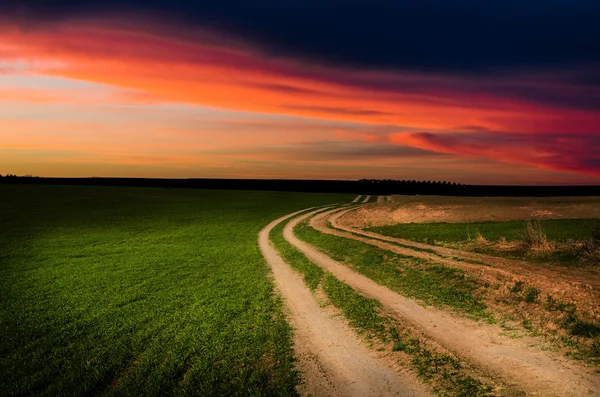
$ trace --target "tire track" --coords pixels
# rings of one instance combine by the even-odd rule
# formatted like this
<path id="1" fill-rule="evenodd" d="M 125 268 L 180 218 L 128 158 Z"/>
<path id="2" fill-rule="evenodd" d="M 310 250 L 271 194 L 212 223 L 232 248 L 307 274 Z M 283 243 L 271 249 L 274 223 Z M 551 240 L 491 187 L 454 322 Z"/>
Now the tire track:
<path id="1" fill-rule="evenodd" d="M 505 279 L 524 279 L 541 281 L 544 285 L 553 285 L 556 290 L 569 290 L 574 282 L 578 283 L 583 286 L 588 286 L 594 291 L 600 291 L 600 283 L 597 278 L 591 278 L 567 268 L 554 267 L 541 271 L 539 265 L 532 264 L 525 261 L 503 258 L 489 255 L 426 244 L 404 239 L 387 236 L 347 226 L 340 222 L 341 217 L 355 208 L 345 208 L 338 211 L 331 211 L 328 217 L 329 222 L 336 229 L 331 229 L 323 222 L 312 226 L 321 228 L 322 232 L 333 234 L 343 237 L 355 239 L 394 252 L 417 257 L 463 269 L 468 270 L 475 274 L 488 273 L 492 272 Z M 490 266 L 484 266 L 466 262 L 471 261 L 482 262 Z M 385 241 L 404 245 L 405 247 L 394 245 L 386 244 Z M 435 252 L 435 254 L 419 251 L 424 249 Z M 454 260 L 450 258 L 457 258 L 460 260 Z M 328 228 L 327 232 L 322 228 Z M 417 250 L 409 249 L 412 247 Z"/>
<path id="2" fill-rule="evenodd" d="M 489 375 L 502 379 L 510 390 L 520 389 L 528 393 L 549 396 L 572 396 L 591 395 L 600 393 L 599 379 L 588 373 L 582 366 L 570 361 L 558 354 L 540 350 L 534 347 L 536 340 L 532 338 L 514 339 L 501 335 L 502 330 L 496 326 L 478 323 L 451 315 L 438 309 L 422 307 L 414 301 L 408 299 L 337 262 L 308 244 L 298 239 L 293 233 L 293 227 L 301 221 L 314 215 L 316 211 L 301 216 L 288 223 L 284 229 L 284 238 L 312 261 L 366 296 L 379 300 L 385 309 L 395 317 L 409 322 L 431 338 Z M 334 211 L 328 211 L 318 216 L 322 218 Z"/>
<path id="3" fill-rule="evenodd" d="M 283 298 L 294 331 L 294 347 L 298 361 L 298 367 L 303 374 L 304 382 L 299 391 L 304 395 L 327 396 L 431 396 L 425 387 L 410 374 L 397 372 L 380 362 L 359 340 L 354 332 L 343 321 L 328 314 L 326 309 L 320 307 L 305 284 L 301 276 L 286 264 L 269 242 L 269 233 L 279 223 L 303 211 L 299 211 L 282 217 L 268 224 L 259 234 L 258 241 L 259 247 L 266 261 L 272 269 L 277 288 Z"/>

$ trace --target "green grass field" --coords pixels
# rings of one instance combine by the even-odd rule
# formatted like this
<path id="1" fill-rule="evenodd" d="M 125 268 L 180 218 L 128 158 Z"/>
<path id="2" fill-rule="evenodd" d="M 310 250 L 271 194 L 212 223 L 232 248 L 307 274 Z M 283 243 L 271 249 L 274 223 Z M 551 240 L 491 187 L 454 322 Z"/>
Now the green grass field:
<path id="1" fill-rule="evenodd" d="M 21 186 L 0 186 L 0 389 L 4 395 L 174 395 L 293 395 L 298 378 L 293 368 L 290 330 L 281 312 L 281 304 L 274 294 L 267 267 L 257 247 L 257 232 L 271 220 L 292 211 L 316 205 L 350 201 L 354 196 L 264 192 L 213 191 L 137 188 Z"/>

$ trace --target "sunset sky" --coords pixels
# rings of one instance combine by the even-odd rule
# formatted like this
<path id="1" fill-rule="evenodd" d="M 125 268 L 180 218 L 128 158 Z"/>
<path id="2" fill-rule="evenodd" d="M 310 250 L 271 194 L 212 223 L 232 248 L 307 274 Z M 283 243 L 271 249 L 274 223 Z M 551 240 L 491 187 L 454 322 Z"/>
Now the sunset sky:
<path id="1" fill-rule="evenodd" d="M 329 0 L 85 1 L 24 1 L 0 2 L 0 173 L 58 176 L 205 177 L 341 179 L 380 178 L 432 180 L 493 184 L 600 184 L 600 0 L 491 0 L 351 1 Z"/>

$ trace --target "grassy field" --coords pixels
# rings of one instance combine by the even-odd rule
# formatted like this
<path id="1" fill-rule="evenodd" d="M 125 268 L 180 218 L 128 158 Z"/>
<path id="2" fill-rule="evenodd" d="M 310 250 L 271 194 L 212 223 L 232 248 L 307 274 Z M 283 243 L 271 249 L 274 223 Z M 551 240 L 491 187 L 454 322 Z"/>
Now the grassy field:
<path id="1" fill-rule="evenodd" d="M 95 395 L 99 394 L 118 395 L 293 395 L 298 380 L 293 367 L 290 330 L 281 312 L 281 304 L 274 294 L 267 267 L 257 247 L 257 232 L 275 217 L 309 206 L 350 201 L 354 196 L 261 192 L 212 191 L 138 188 L 15 186 L 0 186 L 0 389 L 4 395 Z"/>
<path id="2" fill-rule="evenodd" d="M 366 229 L 380 234 L 437 245 L 471 249 L 475 251 L 520 258 L 551 260 L 558 263 L 571 264 L 587 258 L 582 258 L 582 247 L 585 242 L 589 242 L 600 227 L 600 219 L 548 219 L 528 224 L 533 228 L 528 231 L 527 222 L 522 221 L 455 223 L 415 223 L 373 227 Z M 539 239 L 538 243 L 544 243 L 545 247 L 537 247 L 529 241 L 532 237 Z M 531 234 L 531 230 L 540 232 Z"/>

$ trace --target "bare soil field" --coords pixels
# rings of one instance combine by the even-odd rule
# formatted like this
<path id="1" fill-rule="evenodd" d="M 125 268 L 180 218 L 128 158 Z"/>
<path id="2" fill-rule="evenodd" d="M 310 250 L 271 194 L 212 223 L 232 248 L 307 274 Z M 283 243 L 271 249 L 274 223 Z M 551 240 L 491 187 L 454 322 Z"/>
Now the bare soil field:
<path id="1" fill-rule="evenodd" d="M 454 223 L 471 222 L 525 220 L 530 219 L 573 219 L 600 218 L 600 197 L 517 198 L 422 196 L 392 196 L 392 201 L 360 207 L 355 211 L 348 213 L 343 217 L 342 222 L 346 225 L 359 228 L 390 225 L 401 223 L 422 223 L 441 222 Z"/>

